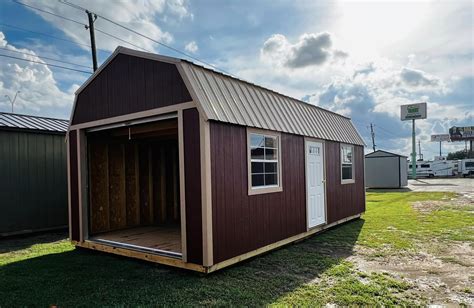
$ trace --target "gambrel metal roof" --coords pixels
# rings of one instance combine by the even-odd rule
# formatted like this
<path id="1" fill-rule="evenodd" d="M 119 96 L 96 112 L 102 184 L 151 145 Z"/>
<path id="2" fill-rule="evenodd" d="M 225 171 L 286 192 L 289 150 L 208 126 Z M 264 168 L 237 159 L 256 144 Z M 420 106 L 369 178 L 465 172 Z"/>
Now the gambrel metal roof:
<path id="1" fill-rule="evenodd" d="M 119 54 L 123 54 L 175 64 L 199 109 L 207 120 L 212 120 L 252 127 L 289 133 L 322 139 L 360 145 L 366 145 L 349 118 L 322 108 L 245 81 L 193 63 L 187 60 L 164 56 L 130 49 L 120 46 L 114 52 L 88 80 L 76 91 L 76 95 L 89 84 L 108 63 Z"/>
<path id="2" fill-rule="evenodd" d="M 178 65 L 182 66 L 182 71 L 189 87 L 194 100 L 199 103 L 208 119 L 235 124 L 301 135 L 311 137 L 360 145 L 364 145 L 364 142 L 349 118 L 302 101 L 281 94 L 254 84 L 211 70 L 187 61 L 181 61 Z"/>
<path id="3" fill-rule="evenodd" d="M 12 113 L 0 112 L 0 128 L 14 129 L 25 130 L 44 131 L 64 133 L 67 131 L 68 125 L 68 120 L 50 118 Z"/>

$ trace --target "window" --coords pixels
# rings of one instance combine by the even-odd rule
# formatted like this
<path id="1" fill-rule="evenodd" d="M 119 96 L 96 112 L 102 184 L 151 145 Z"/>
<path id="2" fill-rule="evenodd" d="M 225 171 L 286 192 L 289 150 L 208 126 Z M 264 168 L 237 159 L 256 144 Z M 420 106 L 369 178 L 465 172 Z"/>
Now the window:
<path id="1" fill-rule="evenodd" d="M 421 164 L 421 166 L 419 167 L 424 168 L 430 168 L 430 165 L 428 164 Z"/>
<path id="2" fill-rule="evenodd" d="M 341 179 L 342 184 L 350 183 L 354 183 L 354 178 L 353 157 L 353 146 L 347 145 L 341 145 Z"/>
<path id="3" fill-rule="evenodd" d="M 249 194 L 254 194 L 281 191 L 280 145 L 280 135 L 273 133 L 262 133 L 251 130 L 248 134 L 249 156 Z"/>

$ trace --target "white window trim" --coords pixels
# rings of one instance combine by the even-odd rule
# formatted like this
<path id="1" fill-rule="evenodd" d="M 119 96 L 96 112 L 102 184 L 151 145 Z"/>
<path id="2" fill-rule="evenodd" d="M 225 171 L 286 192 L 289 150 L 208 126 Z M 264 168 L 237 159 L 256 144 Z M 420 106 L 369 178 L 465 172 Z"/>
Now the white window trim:
<path id="1" fill-rule="evenodd" d="M 342 144 L 341 142 L 340 147 L 340 151 L 339 155 L 340 161 L 340 168 L 341 180 L 341 184 L 351 184 L 355 183 L 355 175 L 354 156 L 354 145 L 350 144 Z M 342 160 L 342 148 L 344 147 L 351 147 L 352 149 L 352 163 L 351 161 L 352 169 L 352 179 L 343 179 L 342 176 L 343 163 Z"/>
<path id="2" fill-rule="evenodd" d="M 279 192 L 283 191 L 282 180 L 282 166 L 281 143 L 281 134 L 277 132 L 260 129 L 251 128 L 247 127 L 247 162 L 248 168 L 247 172 L 248 182 L 248 195 L 254 195 L 272 193 Z M 264 135 L 273 137 L 277 137 L 278 145 L 278 165 L 278 185 L 271 186 L 257 187 L 252 187 L 251 159 L 251 144 L 250 135 L 251 133 Z"/>

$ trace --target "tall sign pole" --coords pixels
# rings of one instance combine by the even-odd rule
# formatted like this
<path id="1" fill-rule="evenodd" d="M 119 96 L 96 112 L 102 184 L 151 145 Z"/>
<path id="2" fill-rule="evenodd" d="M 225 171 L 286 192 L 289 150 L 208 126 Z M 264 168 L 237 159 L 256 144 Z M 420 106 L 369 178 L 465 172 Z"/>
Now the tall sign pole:
<path id="1" fill-rule="evenodd" d="M 439 157 L 442 157 L 442 142 L 449 142 L 450 140 L 450 135 L 448 134 L 433 134 L 435 135 L 431 135 L 431 142 L 439 142 Z"/>
<path id="2" fill-rule="evenodd" d="M 403 121 L 408 120 L 412 120 L 412 151 L 411 155 L 412 175 L 412 179 L 416 179 L 416 142 L 415 119 L 426 119 L 427 115 L 427 103 L 418 103 L 420 104 L 401 105 L 401 120 Z"/>

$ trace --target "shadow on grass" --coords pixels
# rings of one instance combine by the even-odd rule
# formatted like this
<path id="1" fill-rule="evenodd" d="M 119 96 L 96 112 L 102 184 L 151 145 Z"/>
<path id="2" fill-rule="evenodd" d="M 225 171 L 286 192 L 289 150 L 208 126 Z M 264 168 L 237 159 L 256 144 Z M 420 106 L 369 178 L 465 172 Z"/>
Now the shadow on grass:
<path id="1" fill-rule="evenodd" d="M 332 229 L 303 241 L 206 276 L 191 272 L 107 254 L 81 249 L 38 257 L 8 264 L 0 268 L 0 306 L 42 306 L 55 304 L 60 306 L 133 305 L 262 305 L 270 303 L 321 275 L 326 270 L 340 263 L 342 258 L 351 255 L 364 221 L 359 219 Z"/>
<path id="2" fill-rule="evenodd" d="M 413 190 L 409 188 L 405 187 L 403 188 L 366 188 L 366 192 L 383 193 L 393 193 L 408 192 L 412 192 Z"/>
<path id="3" fill-rule="evenodd" d="M 34 234 L 17 235 L 12 237 L 0 238 L 0 253 L 6 253 L 24 249 L 36 244 L 42 244 L 55 242 L 61 240 L 67 239 L 68 235 L 67 231 L 63 230 L 64 231 L 49 232 L 45 232 Z"/>

